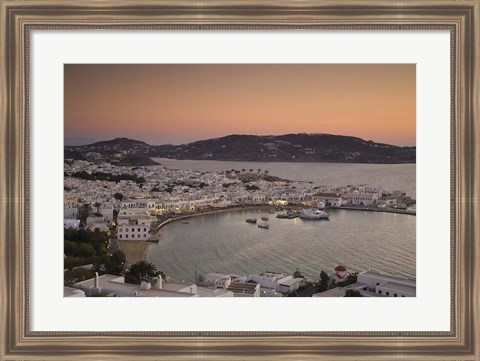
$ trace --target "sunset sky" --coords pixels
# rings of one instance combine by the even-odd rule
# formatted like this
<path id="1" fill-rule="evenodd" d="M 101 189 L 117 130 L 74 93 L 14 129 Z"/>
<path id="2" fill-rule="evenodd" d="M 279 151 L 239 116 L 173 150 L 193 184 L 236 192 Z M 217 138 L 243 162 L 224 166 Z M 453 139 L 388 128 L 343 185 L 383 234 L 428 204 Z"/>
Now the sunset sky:
<path id="1" fill-rule="evenodd" d="M 275 65 L 271 64 L 180 64 L 82 65 L 70 64 L 64 66 L 64 95 L 65 137 L 83 137 L 103 140 L 124 137 L 141 140 L 153 145 L 170 143 L 177 144 L 234 134 L 276 135 L 292 133 L 326 133 L 356 136 L 368 140 L 399 145 L 415 145 L 416 111 L 415 64 L 360 65 L 300 64 Z"/>

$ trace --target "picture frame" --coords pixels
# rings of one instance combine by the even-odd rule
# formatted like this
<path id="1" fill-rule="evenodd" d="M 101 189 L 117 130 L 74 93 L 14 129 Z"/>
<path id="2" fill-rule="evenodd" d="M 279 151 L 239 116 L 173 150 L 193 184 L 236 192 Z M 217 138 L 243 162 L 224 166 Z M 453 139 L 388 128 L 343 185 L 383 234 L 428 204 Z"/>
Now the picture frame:
<path id="1" fill-rule="evenodd" d="M 1 297 L 0 360 L 102 359 L 183 360 L 193 359 L 216 360 L 274 359 L 335 360 L 476 360 L 480 358 L 480 246 L 479 242 L 480 188 L 479 132 L 479 68 L 480 2 L 476 0 L 447 1 L 429 0 L 393 2 L 389 1 L 323 1 L 307 0 L 299 2 L 277 1 L 183 1 L 82 1 L 52 0 L 40 1 L 0 0 L 1 11 L 0 104 L 0 127 L 1 131 L 0 174 L 1 180 L 0 257 Z M 168 332 L 77 332 L 31 331 L 29 310 L 30 204 L 30 176 L 29 81 L 30 31 L 36 29 L 154 29 L 160 31 L 166 29 L 259 29 L 325 29 L 374 30 L 378 29 L 449 30 L 451 35 L 451 185 L 451 329 L 447 332 L 203 332 L 196 331 Z"/>

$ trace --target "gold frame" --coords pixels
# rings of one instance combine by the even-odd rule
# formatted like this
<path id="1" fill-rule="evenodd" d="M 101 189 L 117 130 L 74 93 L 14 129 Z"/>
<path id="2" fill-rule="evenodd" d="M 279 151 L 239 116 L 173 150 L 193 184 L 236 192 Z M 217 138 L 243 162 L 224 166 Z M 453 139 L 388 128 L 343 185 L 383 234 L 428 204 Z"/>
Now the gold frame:
<path id="1" fill-rule="evenodd" d="M 198 1 L 178 0 L 77 0 L 0 0 L 0 143 L 2 147 L 0 155 L 0 360 L 92 360 L 96 359 L 149 360 L 244 360 L 248 358 L 263 360 L 391 360 L 480 360 L 480 231 L 479 134 L 480 0 L 399 0 L 302 0 L 298 2 L 257 0 L 202 0 Z M 33 332 L 29 330 L 29 87 L 29 34 L 32 29 L 97 29 L 286 29 L 293 28 L 340 29 L 448 29 L 451 33 L 451 88 L 452 92 L 451 169 L 452 240 L 451 245 L 451 329 L 447 332 L 153 332 Z"/>

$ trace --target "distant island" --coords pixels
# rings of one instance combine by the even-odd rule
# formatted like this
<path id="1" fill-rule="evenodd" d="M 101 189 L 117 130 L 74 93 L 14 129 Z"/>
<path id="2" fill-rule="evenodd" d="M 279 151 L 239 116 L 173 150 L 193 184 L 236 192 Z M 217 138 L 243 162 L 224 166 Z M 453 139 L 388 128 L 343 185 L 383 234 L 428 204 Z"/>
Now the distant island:
<path id="1" fill-rule="evenodd" d="M 129 166 L 138 166 L 159 164 L 150 158 L 160 158 L 200 160 L 243 161 L 268 162 L 316 162 L 349 163 L 399 164 L 416 162 L 416 147 L 406 146 L 398 146 L 368 141 L 357 137 L 326 134 L 312 134 L 301 133 L 275 136 L 241 135 L 231 135 L 219 138 L 198 141 L 180 145 L 150 145 L 144 142 L 126 138 L 118 138 L 86 145 L 76 146 L 65 146 L 65 159 L 83 159 L 108 161 L 113 164 Z"/>

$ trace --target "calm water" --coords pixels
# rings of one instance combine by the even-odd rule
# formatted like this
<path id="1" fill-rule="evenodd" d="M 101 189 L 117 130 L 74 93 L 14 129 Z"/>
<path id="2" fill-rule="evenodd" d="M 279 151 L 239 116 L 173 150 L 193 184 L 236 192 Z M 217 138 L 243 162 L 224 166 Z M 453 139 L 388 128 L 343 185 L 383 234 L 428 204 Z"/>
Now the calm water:
<path id="1" fill-rule="evenodd" d="M 269 214 L 270 229 L 266 230 L 245 222 L 246 217 L 267 215 L 258 211 L 236 211 L 195 217 L 190 219 L 188 224 L 173 222 L 162 228 L 158 235 L 161 242 L 149 245 L 145 257 L 168 275 L 178 280 L 194 281 L 195 268 L 202 274 L 213 272 L 248 274 L 266 271 L 276 271 L 291 274 L 297 266 L 303 274 L 310 277 L 317 277 L 322 269 L 330 273 L 340 263 L 356 271 L 362 271 L 370 267 L 389 274 L 415 278 L 415 264 L 416 216 L 344 210 L 330 210 L 330 221 L 306 221 L 299 219 L 276 219 L 274 214 Z M 415 164 L 395 165 L 321 163 L 278 163 L 176 160 L 162 158 L 156 160 L 167 168 L 216 172 L 234 169 L 268 170 L 269 174 L 295 181 L 306 181 L 318 185 L 342 186 L 350 184 L 367 184 L 381 186 L 388 190 L 404 190 L 412 197 L 416 196 Z"/>
<path id="2" fill-rule="evenodd" d="M 383 272 L 415 279 L 415 216 L 344 210 L 330 210 L 330 221 L 318 221 L 295 219 L 276 219 L 274 214 L 268 214 L 270 229 L 266 230 L 245 222 L 246 217 L 252 216 L 259 217 L 268 213 L 255 210 L 251 211 L 237 211 L 200 216 L 189 219 L 189 225 L 177 221 L 166 225 L 159 232 L 160 243 L 149 245 L 146 254 L 146 259 L 168 275 L 178 280 L 194 281 L 195 267 L 202 274 L 213 272 L 248 274 L 266 271 L 277 271 L 292 274 L 297 266 L 305 276 L 317 277 L 321 270 L 331 272 L 339 263 L 357 271 L 366 270 L 369 266 Z"/>
<path id="3" fill-rule="evenodd" d="M 268 170 L 269 174 L 294 181 L 303 181 L 312 182 L 317 185 L 341 186 L 367 184 L 374 186 L 382 186 L 388 190 L 403 190 L 411 197 L 416 198 L 416 164 L 356 164 L 334 163 L 320 163 L 250 162 L 179 160 L 160 158 L 154 159 L 169 169 L 186 169 L 215 172 L 234 169 L 239 170 L 244 169 L 257 171 L 257 169 Z"/>

